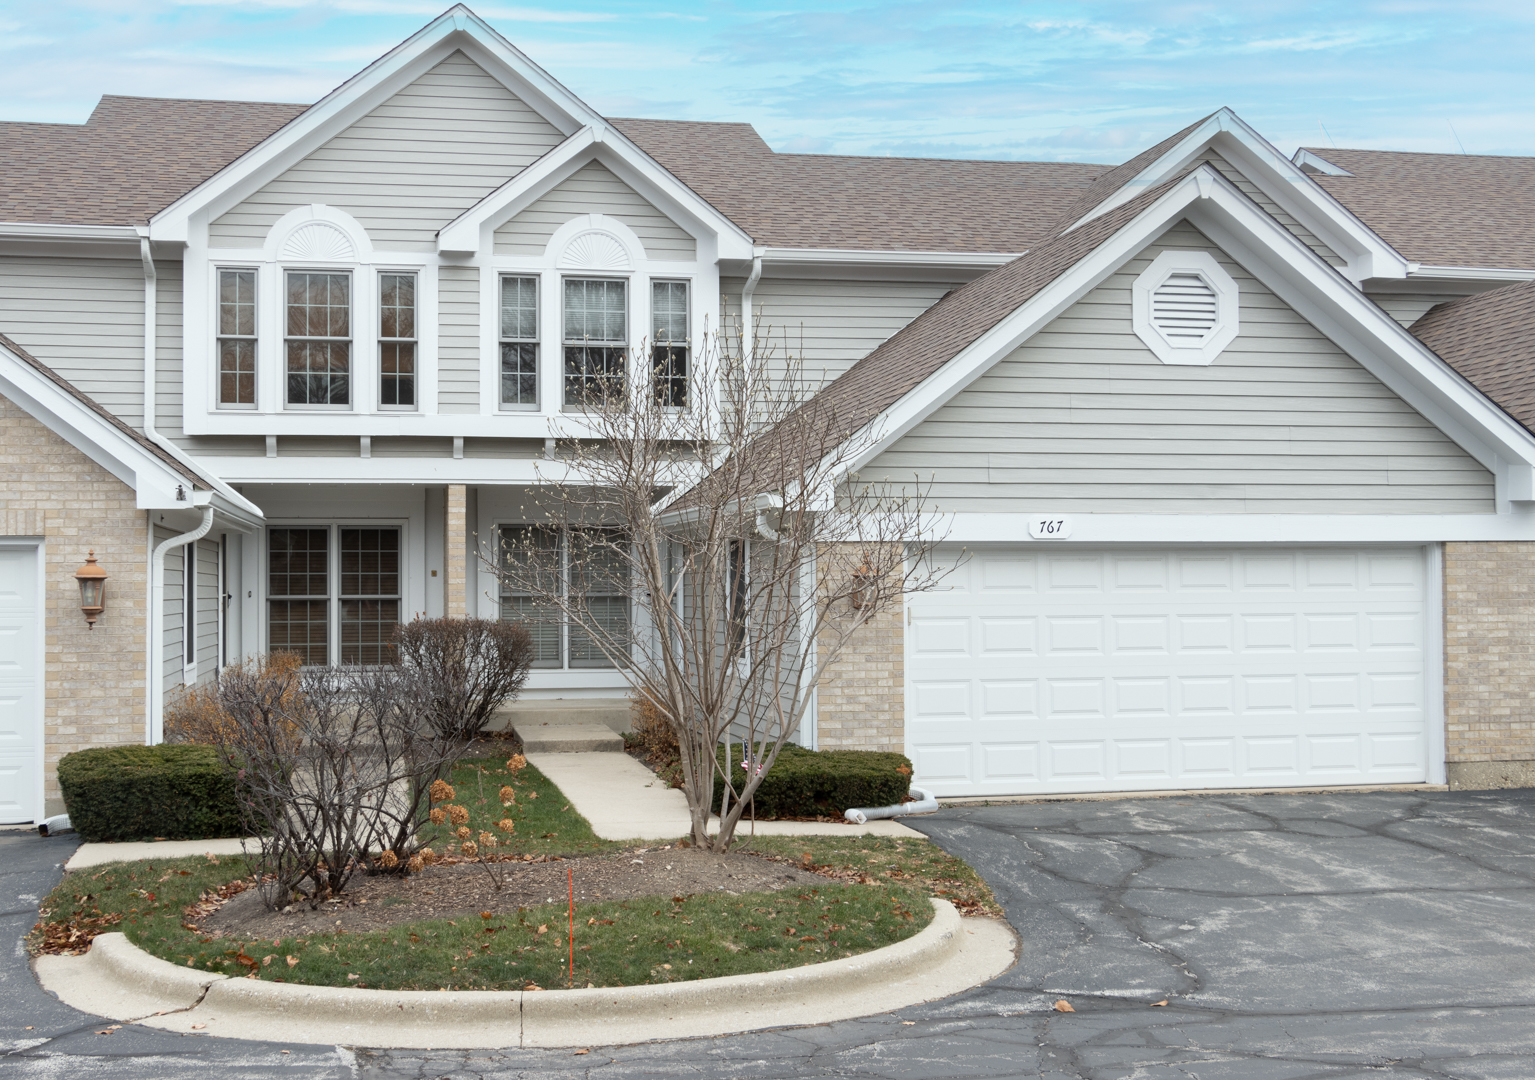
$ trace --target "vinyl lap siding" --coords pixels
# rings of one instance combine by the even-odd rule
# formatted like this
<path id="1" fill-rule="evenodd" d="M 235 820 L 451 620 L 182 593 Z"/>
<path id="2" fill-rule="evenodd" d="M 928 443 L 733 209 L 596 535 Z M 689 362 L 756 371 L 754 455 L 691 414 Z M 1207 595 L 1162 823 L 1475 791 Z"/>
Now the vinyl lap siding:
<path id="1" fill-rule="evenodd" d="M 1293 235 L 1331 265 L 1338 267 L 1344 266 L 1346 261 L 1274 202 L 1233 165 L 1214 152 L 1208 152 L 1196 160 L 1207 161 Z"/>
<path id="2" fill-rule="evenodd" d="M 438 230 L 564 139 L 559 131 L 462 53 L 456 53 L 211 225 L 211 245 L 218 247 L 260 247 L 273 223 L 302 204 L 321 203 L 344 209 L 359 220 L 376 246 L 396 250 L 433 251 Z"/>
<path id="3" fill-rule="evenodd" d="M 183 268 L 181 263 L 157 264 L 157 327 L 155 405 L 155 422 L 158 432 L 184 446 L 188 443 L 183 434 Z"/>
<path id="4" fill-rule="evenodd" d="M 438 413 L 478 413 L 480 368 L 479 291 L 479 271 L 477 267 L 443 266 L 439 274 Z"/>
<path id="5" fill-rule="evenodd" d="M 542 257 L 554 232 L 567 221 L 584 214 L 599 213 L 616 218 L 635 232 L 645 249 L 646 257 L 655 260 L 690 261 L 697 259 L 695 239 L 599 162 L 590 162 L 498 228 L 495 233 L 495 254 Z"/>
<path id="6" fill-rule="evenodd" d="M 811 390 L 837 377 L 956 287 L 952 282 L 869 281 L 839 281 L 823 279 L 764 278 L 757 284 L 752 303 L 758 322 L 758 354 L 781 372 L 789 355 L 800 358 L 803 374 Z M 742 279 L 725 279 L 720 282 L 725 309 L 724 326 L 731 339 L 739 331 Z"/>
<path id="7" fill-rule="evenodd" d="M 143 317 L 144 291 L 142 264 L 137 260 L 0 256 L 0 330 L 130 425 L 142 428 L 144 367 Z"/>
<path id="8" fill-rule="evenodd" d="M 964 512 L 1467 513 L 1493 511 L 1493 478 L 1486 470 L 1185 222 L 1179 224 L 862 470 L 864 479 L 933 477 L 932 501 L 943 510 Z M 1170 247 L 1212 251 L 1241 289 L 1241 333 L 1209 368 L 1164 365 L 1133 335 L 1130 284 L 1158 253 Z"/>

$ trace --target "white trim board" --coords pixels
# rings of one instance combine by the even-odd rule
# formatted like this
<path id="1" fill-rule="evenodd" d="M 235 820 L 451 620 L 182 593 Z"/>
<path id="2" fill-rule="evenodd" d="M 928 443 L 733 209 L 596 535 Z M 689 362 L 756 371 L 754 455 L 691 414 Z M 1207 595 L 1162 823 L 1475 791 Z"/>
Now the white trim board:
<path id="1" fill-rule="evenodd" d="M 1135 256 L 1173 224 L 1185 218 L 1400 397 L 1496 476 L 1498 510 L 1507 510 L 1513 502 L 1535 500 L 1535 437 L 1519 425 L 1215 170 L 1204 164 L 1166 191 L 1147 208 L 852 436 L 862 443 L 847 472 L 857 472 Z"/>
<path id="2" fill-rule="evenodd" d="M 1535 510 L 1526 508 L 1517 513 L 1424 515 L 1404 514 L 1108 514 L 1057 512 L 1043 504 L 1037 513 L 960 513 L 927 515 L 923 531 L 944 538 L 944 542 L 973 545 L 1000 543 L 1067 547 L 1101 544 L 1201 545 L 1208 544 L 1296 545 L 1354 543 L 1368 544 L 1399 543 L 1435 544 L 1446 541 L 1535 541 Z M 1068 540 L 1030 540 L 1029 523 L 1042 516 L 1070 518 L 1071 530 Z"/>

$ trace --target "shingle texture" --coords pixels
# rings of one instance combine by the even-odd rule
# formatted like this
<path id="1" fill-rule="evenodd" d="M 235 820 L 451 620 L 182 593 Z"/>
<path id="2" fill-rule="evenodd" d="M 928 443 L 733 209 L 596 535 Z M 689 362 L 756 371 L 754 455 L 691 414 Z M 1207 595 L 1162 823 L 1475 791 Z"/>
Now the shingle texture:
<path id="1" fill-rule="evenodd" d="M 1535 282 L 1525 282 L 1436 306 L 1415 323 L 1410 331 L 1527 429 L 1535 433 Z"/>
<path id="2" fill-rule="evenodd" d="M 616 119 L 610 121 L 640 147 L 739 226 L 759 245 L 803 248 L 1018 253 L 1037 243 L 1108 167 L 1089 164 L 887 158 L 774 153 L 748 124 Z"/>
<path id="3" fill-rule="evenodd" d="M 0 221 L 30 223 L 94 225 L 137 225 L 193 188 L 306 110 L 307 105 L 104 96 L 84 125 L 0 122 Z"/>
<path id="4" fill-rule="evenodd" d="M 1308 148 L 1310 152 L 1354 174 L 1350 176 L 1315 175 L 1319 184 L 1408 259 L 1431 265 L 1525 269 L 1535 269 L 1535 157 L 1484 156 Z"/>

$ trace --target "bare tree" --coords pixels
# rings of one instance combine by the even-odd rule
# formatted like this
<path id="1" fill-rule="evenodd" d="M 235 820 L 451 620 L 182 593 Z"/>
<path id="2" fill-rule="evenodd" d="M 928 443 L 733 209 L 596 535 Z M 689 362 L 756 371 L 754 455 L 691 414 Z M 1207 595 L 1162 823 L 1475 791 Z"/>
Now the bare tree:
<path id="1" fill-rule="evenodd" d="M 563 640 L 572 662 L 600 660 L 622 669 L 635 691 L 656 706 L 677 731 L 694 844 L 725 851 L 745 807 L 785 744 L 804 727 L 819 679 L 870 619 L 937 581 L 926 549 L 934 542 L 921 484 L 862 483 L 852 470 L 872 438 L 857 414 L 809 384 L 800 358 L 755 325 L 697 343 L 662 342 L 630 356 L 624 374 L 575 375 L 567 363 L 566 396 L 583 407 L 580 438 L 555 431 L 558 472 L 537 489 L 529 526 L 506 529 L 479 549 L 481 560 L 500 580 L 503 617 L 528 622 L 535 642 L 556 651 Z M 743 744 L 749 768 L 726 768 L 718 758 L 721 743 Z M 716 838 L 708 834 L 716 783 L 727 789 Z"/>

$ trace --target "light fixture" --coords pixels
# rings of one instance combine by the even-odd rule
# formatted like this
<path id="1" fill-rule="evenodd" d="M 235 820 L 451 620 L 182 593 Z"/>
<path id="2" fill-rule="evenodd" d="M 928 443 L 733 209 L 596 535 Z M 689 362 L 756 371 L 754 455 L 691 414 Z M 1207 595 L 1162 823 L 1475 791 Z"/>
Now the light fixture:
<path id="1" fill-rule="evenodd" d="M 81 609 L 86 618 L 88 629 L 94 629 L 95 622 L 104 609 L 105 582 L 109 576 L 98 564 L 91 549 L 85 564 L 78 569 L 74 576 L 79 585 L 81 597 Z"/>

